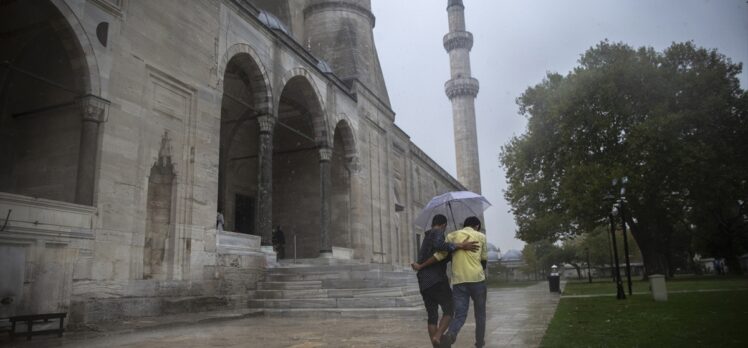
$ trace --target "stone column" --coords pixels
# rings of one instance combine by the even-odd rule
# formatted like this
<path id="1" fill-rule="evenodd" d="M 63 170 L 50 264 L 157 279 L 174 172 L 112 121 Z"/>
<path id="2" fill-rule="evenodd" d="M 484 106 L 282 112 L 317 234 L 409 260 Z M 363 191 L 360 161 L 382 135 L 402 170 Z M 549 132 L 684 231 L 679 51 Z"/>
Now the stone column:
<path id="1" fill-rule="evenodd" d="M 321 199 L 320 214 L 320 257 L 332 257 L 332 250 L 330 240 L 331 205 L 331 167 L 332 149 L 326 147 L 322 147 L 319 149 L 320 159 L 320 195 Z"/>
<path id="2" fill-rule="evenodd" d="M 110 102 L 102 98 L 89 94 L 79 98 L 78 103 L 81 108 L 82 116 L 82 122 L 78 160 L 78 165 L 75 200 L 76 204 L 89 205 L 93 205 L 94 187 L 96 164 L 96 158 L 98 150 L 99 124 L 105 121 L 106 111 Z"/>
<path id="3" fill-rule="evenodd" d="M 361 162 L 358 156 L 354 156 L 346 159 L 346 167 L 349 172 L 350 182 L 350 232 L 351 248 L 354 249 L 354 259 L 367 260 L 371 260 L 371 243 L 367 243 L 367 220 L 367 210 L 365 209 L 366 203 L 365 193 L 367 188 L 370 183 L 367 176 L 363 174 Z"/>
<path id="4" fill-rule="evenodd" d="M 261 244 L 264 246 L 272 246 L 272 198 L 273 194 L 272 187 L 272 166 L 273 144 L 273 131 L 276 119 L 270 115 L 264 115 L 257 118 L 259 128 L 258 151 L 258 181 L 257 185 L 258 189 L 256 209 L 256 230 L 261 237 Z"/>

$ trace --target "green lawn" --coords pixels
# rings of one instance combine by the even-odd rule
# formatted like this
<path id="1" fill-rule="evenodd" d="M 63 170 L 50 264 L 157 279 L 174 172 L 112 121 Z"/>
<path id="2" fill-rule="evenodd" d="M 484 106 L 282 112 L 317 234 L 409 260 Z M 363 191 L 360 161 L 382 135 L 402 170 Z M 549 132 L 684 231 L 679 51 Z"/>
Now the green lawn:
<path id="1" fill-rule="evenodd" d="M 729 291 L 713 292 L 671 293 L 667 302 L 654 302 L 650 295 L 635 295 L 623 300 L 616 300 L 614 296 L 582 298 L 562 298 L 541 345 L 545 347 L 748 347 L 748 337 L 745 324 L 748 317 L 748 290 L 736 289 L 748 286 L 748 280 L 744 278 L 732 278 L 720 279 L 710 278 L 696 279 L 692 278 L 667 282 L 669 290 L 729 289 Z M 566 289 L 578 293 L 596 293 L 600 290 L 610 288 L 606 293 L 615 294 L 613 283 L 585 283 L 569 282 Z M 646 289 L 646 284 L 639 282 L 638 286 Z"/>

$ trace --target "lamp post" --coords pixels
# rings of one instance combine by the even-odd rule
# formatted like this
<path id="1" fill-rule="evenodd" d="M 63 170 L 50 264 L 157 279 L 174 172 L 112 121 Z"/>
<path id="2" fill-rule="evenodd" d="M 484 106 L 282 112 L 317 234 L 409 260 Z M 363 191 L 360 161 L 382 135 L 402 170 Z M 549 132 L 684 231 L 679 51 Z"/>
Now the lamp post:
<path id="1" fill-rule="evenodd" d="M 615 259 L 615 265 L 614 263 L 615 271 L 614 270 L 617 293 L 617 299 L 624 299 L 626 298 L 621 279 L 620 274 L 619 258 L 618 256 L 616 239 L 615 232 L 615 222 L 614 217 L 618 214 L 618 210 L 615 205 L 614 205 L 609 215 L 610 225 L 610 235 L 611 235 L 613 251 Z M 606 198 L 612 200 L 614 196 L 610 195 L 607 195 Z"/>
<path id="2" fill-rule="evenodd" d="M 613 280 L 614 283 L 615 281 L 615 272 L 613 254 L 613 249 L 612 242 L 610 234 L 607 234 L 609 250 L 610 264 L 611 273 L 611 277 Z"/>
<path id="3" fill-rule="evenodd" d="M 590 267 L 590 257 L 589 248 L 587 247 L 585 247 L 586 254 L 587 260 L 588 278 L 588 282 L 591 283 L 592 283 L 592 279 Z"/>
<path id="4" fill-rule="evenodd" d="M 623 235 L 626 270 L 627 282 L 629 295 L 632 295 L 632 291 L 631 270 L 630 263 L 628 242 L 625 209 L 626 197 L 625 199 L 626 189 L 626 185 L 628 182 L 628 177 L 625 176 L 620 179 L 620 197 L 618 201 L 619 207 L 622 223 L 622 231 Z M 617 181 L 615 178 L 613 181 L 613 186 L 615 186 Z"/>

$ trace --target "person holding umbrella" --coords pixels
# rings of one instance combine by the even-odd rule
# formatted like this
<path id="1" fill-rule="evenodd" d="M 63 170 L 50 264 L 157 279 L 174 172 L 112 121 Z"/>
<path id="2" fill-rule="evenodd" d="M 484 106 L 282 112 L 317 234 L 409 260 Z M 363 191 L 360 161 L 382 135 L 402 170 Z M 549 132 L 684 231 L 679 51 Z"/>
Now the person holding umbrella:
<path id="1" fill-rule="evenodd" d="M 417 274 L 420 290 L 428 316 L 427 327 L 430 340 L 434 346 L 438 346 L 440 338 L 449 324 L 454 312 L 452 293 L 446 273 L 446 264 L 450 260 L 446 259 L 439 262 L 434 262 L 427 266 L 416 269 L 417 263 L 413 263 L 412 267 L 419 272 Z M 433 216 L 431 229 L 426 232 L 418 253 L 418 262 L 424 262 L 438 252 L 450 253 L 456 250 L 478 250 L 479 246 L 477 241 L 458 243 L 446 243 L 444 234 L 447 223 L 447 217 L 441 214 Z M 442 318 L 439 322 L 438 307 L 442 307 Z"/>
<path id="2" fill-rule="evenodd" d="M 452 255 L 452 273 L 453 299 L 455 306 L 455 315 L 446 333 L 436 340 L 431 339 L 434 344 L 438 343 L 443 347 L 450 347 L 455 340 L 466 319 L 471 297 L 473 301 L 476 329 L 475 333 L 476 347 L 483 347 L 485 342 L 486 308 L 487 289 L 485 283 L 485 271 L 487 263 L 487 247 L 486 236 L 480 232 L 481 224 L 480 220 L 473 215 L 464 220 L 463 229 L 450 233 L 445 240 L 449 243 L 454 243 L 459 240 L 464 242 L 471 241 L 478 241 L 479 250 L 457 250 Z M 449 257 L 449 252 L 439 251 L 423 263 L 411 265 L 414 269 L 420 270 Z"/>

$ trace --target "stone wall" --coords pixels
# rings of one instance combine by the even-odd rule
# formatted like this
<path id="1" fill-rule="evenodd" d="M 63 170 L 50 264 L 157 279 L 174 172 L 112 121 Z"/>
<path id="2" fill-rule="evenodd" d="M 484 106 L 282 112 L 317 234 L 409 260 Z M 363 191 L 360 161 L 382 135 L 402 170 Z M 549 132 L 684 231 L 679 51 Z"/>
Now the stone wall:
<path id="1" fill-rule="evenodd" d="M 286 233 L 287 257 L 292 257 L 291 238 L 296 233 L 298 257 L 318 257 L 326 236 L 331 250 L 368 262 L 406 266 L 413 258 L 417 237 L 413 235 L 412 218 L 432 195 L 463 187 L 415 146 L 394 124 L 394 115 L 381 88 L 369 88 L 365 79 L 342 81 L 299 43 L 295 34 L 269 28 L 257 19 L 257 9 L 244 0 L 200 1 L 48 1 L 74 31 L 68 39 L 80 41 L 83 90 L 109 103 L 93 131 L 92 160 L 83 164 L 95 167 L 92 204 L 71 204 L 61 195 L 47 200 L 0 192 L 0 214 L 14 210 L 0 239 L 3 261 L 17 266 L 13 270 L 0 272 L 0 289 L 17 298 L 13 307 L 0 307 L 1 314 L 68 310 L 73 323 L 245 306 L 273 255 L 261 252 L 260 244 L 269 238 L 267 226 L 256 224 L 250 235 L 216 230 L 216 216 L 219 206 L 219 175 L 225 170 L 227 231 L 236 228 L 234 208 L 236 193 L 256 198 L 255 219 L 270 218 L 273 226 L 280 225 Z M 249 121 L 233 138 L 226 167 L 219 166 L 224 124 L 240 112 L 246 108 Z M 50 142 L 68 133 L 63 126 L 35 136 Z M 76 124 L 75 114 L 58 113 L 57 120 L 65 124 Z M 273 117 L 276 125 L 259 127 L 259 117 Z M 228 64 L 237 56 L 252 64 L 239 63 L 233 73 Z M 233 87 L 226 70 L 238 77 L 244 87 Z M 71 188 L 68 176 L 52 182 L 60 187 Z M 304 8 L 290 6 L 291 18 L 297 18 Z M 16 148 L 28 151 L 35 145 L 16 141 Z M 102 41 L 100 24 L 109 23 Z M 13 192 L 22 186 L 15 185 L 0 191 Z M 71 151 L 79 137 L 63 148 Z M 368 57 L 367 62 L 378 65 L 375 57 Z"/>

